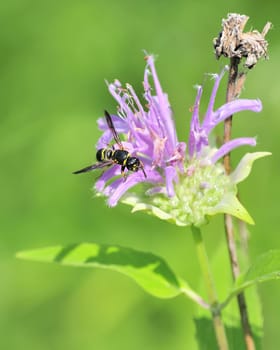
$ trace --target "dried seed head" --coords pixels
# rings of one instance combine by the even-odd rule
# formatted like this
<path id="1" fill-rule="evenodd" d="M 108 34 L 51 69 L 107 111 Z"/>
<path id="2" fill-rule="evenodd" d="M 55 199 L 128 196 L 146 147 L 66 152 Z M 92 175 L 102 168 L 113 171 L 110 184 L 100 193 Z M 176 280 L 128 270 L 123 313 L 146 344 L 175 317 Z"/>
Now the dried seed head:
<path id="1" fill-rule="evenodd" d="M 260 58 L 268 59 L 268 52 L 267 54 L 268 43 L 265 39 L 265 36 L 271 27 L 270 21 L 266 24 L 261 33 L 255 30 L 249 32 L 243 33 L 244 28 L 249 18 L 248 16 L 233 13 L 228 15 L 227 19 L 222 19 L 222 30 L 217 38 L 213 40 L 216 57 L 219 58 L 222 54 L 226 57 L 233 58 L 233 57 L 241 59 L 244 56 L 246 59 L 244 66 L 250 69 L 255 65 Z"/>

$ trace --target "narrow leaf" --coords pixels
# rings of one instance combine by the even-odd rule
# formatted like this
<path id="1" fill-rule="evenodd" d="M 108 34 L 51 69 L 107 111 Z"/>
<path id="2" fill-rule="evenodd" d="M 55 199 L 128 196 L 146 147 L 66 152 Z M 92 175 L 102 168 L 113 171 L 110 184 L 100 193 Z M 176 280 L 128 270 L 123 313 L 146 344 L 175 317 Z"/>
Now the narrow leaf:
<path id="1" fill-rule="evenodd" d="M 251 286 L 258 283 L 271 280 L 280 278 L 280 250 L 271 250 L 259 256 L 256 260 L 245 273 L 241 274 L 236 281 L 234 286 L 226 300 L 223 304 L 225 307 L 231 299 L 242 291 Z"/>
<path id="2" fill-rule="evenodd" d="M 146 291 L 154 296 L 161 298 L 171 298 L 183 293 L 189 295 L 195 294 L 188 286 L 186 282 L 184 282 L 177 276 L 174 273 L 163 259 L 153 254 L 139 251 L 133 249 L 116 246 L 103 245 L 92 243 L 82 243 L 66 246 L 57 246 L 28 251 L 18 252 L 17 257 L 21 259 L 31 260 L 45 262 L 53 262 L 65 265 L 85 267 L 95 267 L 108 269 L 117 271 L 132 278 L 137 283 Z"/>

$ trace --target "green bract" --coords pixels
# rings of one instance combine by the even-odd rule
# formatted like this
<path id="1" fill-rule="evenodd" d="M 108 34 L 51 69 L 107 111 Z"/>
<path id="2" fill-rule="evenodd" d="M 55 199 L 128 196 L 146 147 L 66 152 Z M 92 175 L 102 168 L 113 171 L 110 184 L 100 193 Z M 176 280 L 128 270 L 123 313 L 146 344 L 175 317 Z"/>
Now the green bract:
<path id="1" fill-rule="evenodd" d="M 213 153 L 214 149 L 207 148 L 207 156 L 192 159 L 186 166 L 185 172 L 178 174 L 178 180 L 174 186 L 175 195 L 169 198 L 164 190 L 152 192 L 149 190 L 145 192 L 135 193 L 128 193 L 123 197 L 122 202 L 133 206 L 132 212 L 138 211 L 142 210 L 159 218 L 174 223 L 179 226 L 184 226 L 193 225 L 199 227 L 207 223 L 209 216 L 222 213 L 228 213 L 250 224 L 254 223 L 253 219 L 239 201 L 237 197 L 237 183 L 244 180 L 248 176 L 251 171 L 252 165 L 256 159 L 269 155 L 269 152 L 259 152 L 247 154 L 243 157 L 236 169 L 230 176 L 226 175 L 222 164 L 218 163 L 213 164 L 210 160 Z"/>

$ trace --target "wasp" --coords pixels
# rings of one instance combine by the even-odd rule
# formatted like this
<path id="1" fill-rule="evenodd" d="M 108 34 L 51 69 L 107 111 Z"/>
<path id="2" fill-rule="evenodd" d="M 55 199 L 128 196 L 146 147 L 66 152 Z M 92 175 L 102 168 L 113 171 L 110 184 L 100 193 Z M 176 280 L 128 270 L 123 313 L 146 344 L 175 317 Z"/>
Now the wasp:
<path id="1" fill-rule="evenodd" d="M 120 138 L 116 131 L 110 114 L 105 110 L 105 118 L 108 126 L 112 133 L 114 139 L 119 148 L 120 149 L 115 149 L 114 146 L 103 148 L 97 150 L 96 157 L 97 163 L 94 164 L 73 172 L 73 174 L 78 174 L 83 173 L 97 169 L 101 169 L 107 167 L 117 164 L 121 166 L 121 175 L 126 179 L 127 175 L 125 169 L 128 171 L 137 172 L 140 168 L 146 178 L 147 176 L 145 172 L 143 163 L 136 157 L 132 157 L 128 151 L 124 149 Z"/>

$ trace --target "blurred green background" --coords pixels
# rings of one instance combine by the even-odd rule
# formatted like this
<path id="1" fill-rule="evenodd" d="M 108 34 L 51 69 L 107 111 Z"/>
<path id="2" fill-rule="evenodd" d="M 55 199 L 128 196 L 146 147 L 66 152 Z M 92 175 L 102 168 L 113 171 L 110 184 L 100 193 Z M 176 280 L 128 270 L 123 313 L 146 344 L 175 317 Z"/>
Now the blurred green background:
<path id="1" fill-rule="evenodd" d="M 262 99 L 264 107 L 262 114 L 244 113 L 234 119 L 234 136 L 258 136 L 257 150 L 273 151 L 273 157 L 258 161 L 250 178 L 240 187 L 242 200 L 256 221 L 256 226 L 250 228 L 251 235 L 250 252 L 252 258 L 271 248 L 280 248 L 279 221 L 279 135 L 280 131 L 279 104 L 280 83 L 279 78 L 280 45 L 279 36 L 279 16 L 280 4 L 272 0 L 262 1 L 237 0 L 231 5 L 226 1 L 117 1 L 55 0 L 45 1 L 12 0 L 0 2 L 0 51 L 1 179 L 0 309 L 0 349 L 24 349 L 84 349 L 195 349 L 193 320 L 195 307 L 181 296 L 171 301 L 158 300 L 146 294 L 127 278 L 112 272 L 70 268 L 19 261 L 14 256 L 16 251 L 58 244 L 86 241 L 120 244 L 162 255 L 178 273 L 186 277 L 195 288 L 200 280 L 192 239 L 188 229 L 179 228 L 140 213 L 130 215 L 128 207 L 121 205 L 113 209 L 107 208 L 102 198 L 93 198 L 91 187 L 97 175 L 93 173 L 78 177 L 71 175 L 72 171 L 91 163 L 95 156 L 95 143 L 100 134 L 95 120 L 102 115 L 104 108 L 114 112 L 116 103 L 107 91 L 104 79 L 111 81 L 116 78 L 132 84 L 141 95 L 144 65 L 143 49 L 158 55 L 157 68 L 164 90 L 168 92 L 170 101 L 173 107 L 180 140 L 186 140 L 190 115 L 189 109 L 194 103 L 195 92 L 193 86 L 204 81 L 204 72 L 219 72 L 226 60 L 216 61 L 213 54 L 212 40 L 219 32 L 222 19 L 231 11 L 249 15 L 250 20 L 246 29 L 253 27 L 261 31 L 267 20 L 275 25 L 267 37 L 270 43 L 270 61 L 262 61 L 248 76 L 243 97 Z M 278 349 L 280 345 L 279 324 L 280 319 L 279 282 L 273 282 L 260 286 L 265 323 L 264 349 Z M 210 254 L 214 256 L 218 241 L 224 244 L 222 218 L 216 218 L 204 229 Z M 216 106 L 224 102 L 225 90 L 220 90 Z M 247 148 L 234 153 L 233 160 L 235 164 Z M 212 86 L 208 80 L 204 97 Z M 201 110 L 206 107 L 206 97 Z"/>

